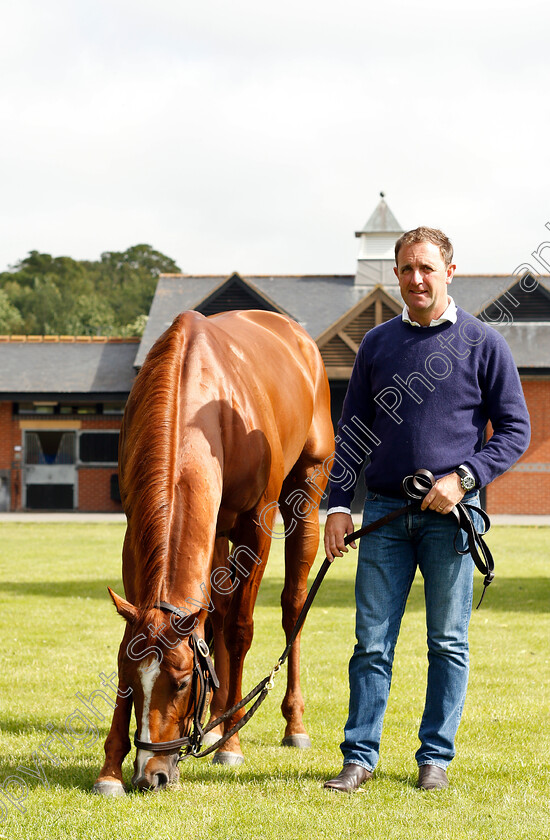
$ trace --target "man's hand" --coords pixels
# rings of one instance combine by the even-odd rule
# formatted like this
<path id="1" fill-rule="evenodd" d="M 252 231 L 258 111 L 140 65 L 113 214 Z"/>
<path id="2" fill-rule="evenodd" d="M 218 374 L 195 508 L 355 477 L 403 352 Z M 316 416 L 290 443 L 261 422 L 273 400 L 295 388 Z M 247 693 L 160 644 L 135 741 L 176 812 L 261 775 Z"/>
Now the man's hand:
<path id="1" fill-rule="evenodd" d="M 420 508 L 424 510 L 428 508 L 442 514 L 446 514 L 450 513 L 455 505 L 462 500 L 465 493 L 460 483 L 460 478 L 457 473 L 453 472 L 438 479 L 435 484 L 423 500 Z"/>
<path id="2" fill-rule="evenodd" d="M 337 557 L 341 557 L 343 552 L 348 553 L 348 547 L 344 543 L 344 538 L 355 530 L 352 518 L 350 514 L 340 512 L 336 512 L 327 516 L 324 535 L 324 541 L 326 557 L 331 562 Z M 355 549 L 357 548 L 355 541 L 348 544 Z"/>

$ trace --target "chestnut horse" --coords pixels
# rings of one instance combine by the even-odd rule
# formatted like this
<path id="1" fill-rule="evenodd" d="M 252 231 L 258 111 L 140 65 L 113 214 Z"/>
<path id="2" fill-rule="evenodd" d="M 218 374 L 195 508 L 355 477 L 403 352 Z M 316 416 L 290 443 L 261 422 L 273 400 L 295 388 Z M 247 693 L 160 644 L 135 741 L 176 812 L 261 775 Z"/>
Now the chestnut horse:
<path id="1" fill-rule="evenodd" d="M 106 795 L 124 794 L 121 765 L 130 748 L 129 732 L 132 704 L 135 708 L 137 747 L 132 783 L 140 789 L 156 789 L 178 779 L 178 752 L 169 742 L 188 739 L 198 698 L 191 685 L 197 658 L 211 665 L 204 641 L 206 618 L 210 618 L 220 685 L 211 698 L 211 720 L 240 701 L 244 658 L 252 642 L 254 605 L 270 547 L 278 501 L 285 528 L 285 581 L 282 594 L 283 626 L 287 640 L 306 597 L 308 576 L 319 543 L 318 506 L 324 490 L 334 444 L 328 382 L 318 348 L 302 327 L 282 315 L 263 311 L 228 312 L 206 318 L 193 310 L 180 315 L 154 345 L 136 379 L 126 407 L 120 439 L 120 488 L 127 524 L 123 550 L 123 581 L 127 600 L 111 592 L 116 609 L 127 622 L 118 657 L 119 682 L 117 704 L 105 746 L 106 760 L 93 790 Z M 307 747 L 309 740 L 302 721 L 304 706 L 299 679 L 299 639 L 289 655 L 286 692 L 281 706 L 286 722 L 284 744 Z M 244 760 L 236 733 L 213 756 L 218 763 L 239 763 Z M 224 724 L 226 734 L 245 712 L 239 709 Z M 168 746 L 159 752 L 146 748 L 160 743 Z M 221 723 L 213 732 L 222 736 Z"/>

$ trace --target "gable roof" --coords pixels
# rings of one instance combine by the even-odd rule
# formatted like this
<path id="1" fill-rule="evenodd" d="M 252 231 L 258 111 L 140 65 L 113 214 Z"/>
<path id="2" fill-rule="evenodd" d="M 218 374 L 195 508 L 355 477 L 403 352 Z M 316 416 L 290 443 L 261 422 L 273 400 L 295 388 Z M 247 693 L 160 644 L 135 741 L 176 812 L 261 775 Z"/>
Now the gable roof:
<path id="1" fill-rule="evenodd" d="M 255 288 L 264 299 L 297 321 L 315 338 L 336 320 L 358 303 L 369 290 L 354 286 L 354 275 L 306 276 L 268 276 L 247 276 L 240 279 L 251 287 Z M 142 365 L 149 350 L 158 337 L 168 328 L 177 314 L 188 309 L 195 309 L 227 281 L 228 277 L 211 275 L 204 276 L 178 275 L 160 275 L 141 344 L 135 362 L 137 367 Z M 268 308 L 259 304 L 254 308 Z"/>
<path id="2" fill-rule="evenodd" d="M 522 279 L 515 282 L 501 295 L 481 310 L 480 314 L 483 318 L 493 322 L 550 322 L 550 291 L 539 281 L 529 275 L 525 275 Z"/>
<path id="3" fill-rule="evenodd" d="M 265 294 L 261 293 L 250 283 L 242 278 L 238 274 L 234 273 L 223 282 L 194 307 L 198 311 L 206 316 L 230 310 L 247 309 L 253 308 L 289 314 L 273 303 Z"/>
<path id="4" fill-rule="evenodd" d="M 229 291 L 229 280 L 249 292 L 250 308 L 274 308 L 289 315 L 301 324 L 314 339 L 320 340 L 327 331 L 367 299 L 375 287 L 355 285 L 355 275 L 254 275 L 243 277 L 235 273 L 228 276 L 212 275 L 160 275 L 147 324 L 135 361 L 137 367 L 141 366 L 151 346 L 179 313 L 188 309 L 201 309 L 209 302 L 214 302 L 218 294 L 223 302 L 223 290 Z M 450 291 L 457 305 L 473 315 L 478 315 L 493 302 L 519 283 L 516 275 L 455 275 Z M 386 294 L 401 305 L 399 287 L 396 279 L 395 284 L 384 284 L 383 289 Z M 550 276 L 538 277 L 540 294 L 550 293 Z M 253 301 L 255 291 L 257 295 L 257 303 Z"/>

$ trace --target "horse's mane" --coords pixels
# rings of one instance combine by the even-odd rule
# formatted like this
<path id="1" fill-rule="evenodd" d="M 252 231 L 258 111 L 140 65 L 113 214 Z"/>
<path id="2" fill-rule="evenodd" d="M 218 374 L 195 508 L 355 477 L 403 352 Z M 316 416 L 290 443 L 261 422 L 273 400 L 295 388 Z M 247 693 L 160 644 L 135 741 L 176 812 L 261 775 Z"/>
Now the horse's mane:
<path id="1" fill-rule="evenodd" d="M 120 440 L 120 481 L 123 506 L 128 519 L 127 548 L 133 553 L 135 578 L 135 598 L 141 609 L 149 609 L 159 599 L 162 583 L 165 577 L 169 550 L 171 517 L 174 493 L 174 474 L 176 462 L 176 444 L 178 436 L 179 396 L 186 341 L 185 314 L 179 316 L 151 349 L 135 381 L 127 404 Z"/>

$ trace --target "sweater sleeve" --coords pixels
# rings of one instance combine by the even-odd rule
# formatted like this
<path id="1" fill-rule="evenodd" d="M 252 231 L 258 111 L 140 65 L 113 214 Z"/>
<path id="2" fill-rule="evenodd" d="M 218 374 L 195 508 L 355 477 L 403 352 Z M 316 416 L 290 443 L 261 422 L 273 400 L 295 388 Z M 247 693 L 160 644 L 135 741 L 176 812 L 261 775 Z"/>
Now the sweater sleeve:
<path id="1" fill-rule="evenodd" d="M 371 413 L 372 399 L 366 355 L 363 342 L 358 351 L 348 386 L 338 427 L 334 457 L 331 467 L 328 509 L 338 507 L 350 509 L 358 479 L 366 457 L 380 441 L 376 437 L 369 429 L 372 418 Z"/>
<path id="2" fill-rule="evenodd" d="M 507 470 L 518 460 L 528 447 L 530 440 L 530 421 L 518 371 L 509 348 L 504 338 L 497 333 L 496 339 L 486 361 L 484 370 L 480 372 L 481 386 L 487 414 L 493 428 L 493 435 L 480 451 L 465 461 L 465 466 L 471 470 L 476 478 L 479 486 L 485 486 Z"/>

